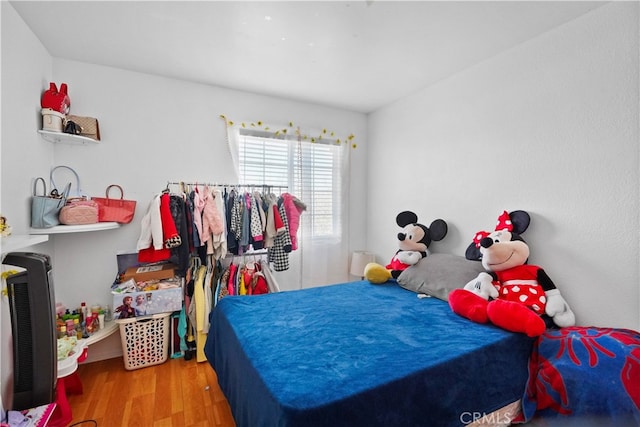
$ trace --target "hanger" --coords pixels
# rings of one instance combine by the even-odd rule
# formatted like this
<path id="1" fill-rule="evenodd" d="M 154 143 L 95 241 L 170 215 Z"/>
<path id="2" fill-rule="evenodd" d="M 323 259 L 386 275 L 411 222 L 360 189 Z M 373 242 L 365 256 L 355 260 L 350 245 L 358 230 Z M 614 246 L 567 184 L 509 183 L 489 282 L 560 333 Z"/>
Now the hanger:
<path id="1" fill-rule="evenodd" d="M 191 266 L 193 270 L 196 270 L 202 265 L 201 262 L 200 258 L 198 256 L 194 256 L 192 257 L 191 258 Z"/>

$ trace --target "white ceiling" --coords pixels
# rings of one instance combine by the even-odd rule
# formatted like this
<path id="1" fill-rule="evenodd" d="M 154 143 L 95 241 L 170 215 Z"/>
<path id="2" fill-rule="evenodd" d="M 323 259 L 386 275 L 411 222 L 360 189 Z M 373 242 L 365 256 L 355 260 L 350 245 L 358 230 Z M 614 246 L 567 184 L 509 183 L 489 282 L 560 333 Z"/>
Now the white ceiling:
<path id="1" fill-rule="evenodd" d="M 364 1 L 228 1 L 10 1 L 12 5 L 53 56 L 319 104 L 367 113 L 484 60 L 601 6 L 602 2 L 556 1 L 507 2 L 397 1 L 368 0 Z"/>

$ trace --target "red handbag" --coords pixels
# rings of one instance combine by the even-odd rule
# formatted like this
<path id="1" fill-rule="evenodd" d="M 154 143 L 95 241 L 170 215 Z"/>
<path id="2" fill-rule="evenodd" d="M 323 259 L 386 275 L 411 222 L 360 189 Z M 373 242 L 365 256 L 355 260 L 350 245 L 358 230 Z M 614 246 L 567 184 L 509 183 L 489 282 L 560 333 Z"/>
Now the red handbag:
<path id="1" fill-rule="evenodd" d="M 42 94 L 41 101 L 41 108 L 49 108 L 62 114 L 68 114 L 70 110 L 70 99 L 67 93 L 67 84 L 62 82 L 59 92 L 56 83 L 50 82 L 50 87 Z"/>
<path id="2" fill-rule="evenodd" d="M 97 203 L 99 208 L 98 213 L 98 222 L 116 222 L 126 224 L 132 221 L 135 213 L 136 201 L 123 199 L 123 190 L 121 186 L 113 184 L 108 186 L 105 193 L 106 197 L 104 198 L 93 197 L 92 199 Z M 114 187 L 120 190 L 121 195 L 119 199 L 109 198 L 109 190 Z"/>

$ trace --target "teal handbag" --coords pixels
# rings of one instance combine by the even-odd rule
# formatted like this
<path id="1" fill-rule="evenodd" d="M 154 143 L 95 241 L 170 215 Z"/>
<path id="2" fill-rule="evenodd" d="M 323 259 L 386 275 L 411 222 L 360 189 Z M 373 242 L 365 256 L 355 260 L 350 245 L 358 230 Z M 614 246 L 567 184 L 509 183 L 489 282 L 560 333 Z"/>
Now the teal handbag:
<path id="1" fill-rule="evenodd" d="M 54 188 L 48 196 L 46 193 L 46 183 L 42 177 L 39 177 L 34 180 L 33 188 L 31 210 L 31 228 L 50 228 L 60 224 L 58 216 L 60 211 L 65 205 L 71 185 L 69 182 L 61 195 Z M 37 183 L 42 181 L 43 191 L 42 195 L 37 194 Z"/>
<path id="2" fill-rule="evenodd" d="M 80 179 L 78 173 L 72 168 L 68 166 L 63 165 L 59 165 L 52 168 L 50 175 L 50 183 L 54 189 L 58 188 L 54 179 L 55 172 L 60 171 L 68 177 L 70 176 L 75 178 L 75 187 L 73 193 L 71 190 L 67 191 L 67 197 L 78 198 L 83 198 L 90 199 L 91 197 L 84 193 L 81 188 Z M 66 169 L 68 171 L 66 173 L 62 170 Z M 71 186 L 71 182 L 67 185 Z M 60 176 L 60 174 L 57 175 Z"/>

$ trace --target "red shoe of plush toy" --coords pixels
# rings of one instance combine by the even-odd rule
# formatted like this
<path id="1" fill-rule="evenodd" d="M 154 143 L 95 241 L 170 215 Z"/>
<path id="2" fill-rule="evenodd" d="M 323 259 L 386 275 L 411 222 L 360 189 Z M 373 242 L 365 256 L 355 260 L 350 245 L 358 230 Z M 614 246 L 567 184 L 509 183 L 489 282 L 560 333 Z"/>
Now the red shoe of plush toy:
<path id="1" fill-rule="evenodd" d="M 506 330 L 514 332 L 524 333 L 530 337 L 536 337 L 542 335 L 546 329 L 545 321 L 532 310 L 522 304 L 516 302 L 501 300 L 493 300 L 487 306 L 487 314 L 492 323 Z"/>
<path id="2" fill-rule="evenodd" d="M 487 309 L 488 301 L 472 292 L 462 289 L 455 289 L 448 295 L 448 301 L 452 311 L 461 316 L 478 323 L 487 323 L 489 319 L 487 313 Z"/>
<path id="3" fill-rule="evenodd" d="M 41 99 L 41 108 L 49 108 L 65 115 L 69 113 L 70 109 L 70 99 L 67 93 L 67 83 L 62 83 L 59 92 L 55 83 L 51 82 L 49 89 L 44 92 Z"/>

